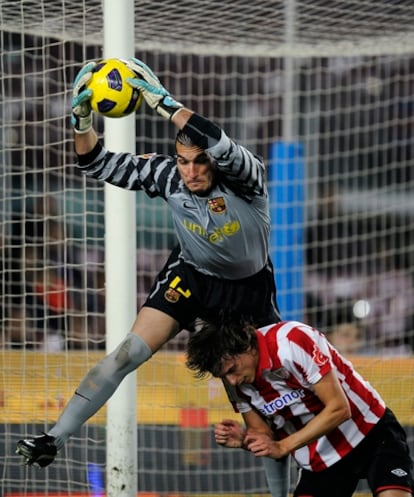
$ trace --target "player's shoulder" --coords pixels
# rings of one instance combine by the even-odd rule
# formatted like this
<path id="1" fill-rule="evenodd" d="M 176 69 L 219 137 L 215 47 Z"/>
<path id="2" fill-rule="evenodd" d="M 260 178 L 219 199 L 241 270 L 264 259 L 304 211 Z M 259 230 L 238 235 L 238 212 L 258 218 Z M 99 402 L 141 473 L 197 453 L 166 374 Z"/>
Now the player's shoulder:
<path id="1" fill-rule="evenodd" d="M 301 322 L 291 320 L 293 321 L 284 321 L 268 326 L 259 329 L 259 332 L 265 336 L 267 341 L 274 341 L 278 343 L 280 347 L 285 347 L 287 351 L 292 345 L 298 345 L 302 347 L 309 347 L 311 343 L 315 343 L 319 341 L 319 332 L 309 325 Z"/>
<path id="2" fill-rule="evenodd" d="M 169 168 L 176 168 L 176 162 L 175 157 L 165 154 L 161 154 L 154 152 L 147 153 L 135 154 L 136 159 L 141 162 L 147 162 L 151 164 L 163 164 Z"/>
<path id="3" fill-rule="evenodd" d="M 168 155 L 156 153 L 147 153 L 143 154 L 135 155 L 136 161 L 136 167 L 142 179 L 144 187 L 150 185 L 157 185 L 157 189 L 166 200 L 168 198 L 180 189 L 181 180 L 176 163 L 175 157 Z"/>
<path id="4" fill-rule="evenodd" d="M 265 335 L 270 332 L 287 333 L 294 329 L 300 331 L 304 329 L 311 329 L 310 326 L 298 321 L 291 320 L 287 321 L 282 321 L 264 326 L 258 329 L 259 332 Z"/>
<path id="5" fill-rule="evenodd" d="M 158 155 L 154 152 L 150 152 L 152 153 L 148 153 L 138 154 L 137 157 L 138 159 L 143 160 L 149 160 L 153 158 Z"/>

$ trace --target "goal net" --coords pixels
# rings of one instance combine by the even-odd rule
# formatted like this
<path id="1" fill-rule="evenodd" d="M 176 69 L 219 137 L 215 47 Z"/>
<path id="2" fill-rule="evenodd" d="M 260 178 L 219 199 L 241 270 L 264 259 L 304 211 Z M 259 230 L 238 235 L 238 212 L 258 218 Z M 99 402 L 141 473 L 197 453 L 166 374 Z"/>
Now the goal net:
<path id="1" fill-rule="evenodd" d="M 277 274 L 279 303 L 284 317 L 304 320 L 324 331 L 343 353 L 352 357 L 361 372 L 376 386 L 408 431 L 410 444 L 414 446 L 414 417 L 408 393 L 413 391 L 414 297 L 413 272 L 414 236 L 413 197 L 414 183 L 414 56 L 414 4 L 408 0 L 279 0 L 256 2 L 135 0 L 135 54 L 151 66 L 171 93 L 191 108 L 219 123 L 232 137 L 266 159 L 272 218 L 271 251 Z M 52 466 L 43 471 L 24 467 L 14 451 L 17 439 L 46 430 L 55 420 L 83 375 L 105 353 L 104 186 L 83 178 L 76 169 L 70 120 L 71 83 L 85 60 L 102 58 L 103 3 L 96 0 L 2 0 L 0 7 L 0 221 L 1 260 L 0 399 L 0 493 L 3 497 L 41 495 L 103 495 L 105 468 L 105 408 L 75 434 Z M 184 366 L 185 331 L 140 369 L 138 377 L 138 492 L 151 495 L 268 494 L 262 465 L 243 451 L 225 451 L 214 444 L 211 425 L 223 417 L 233 417 L 219 382 L 196 383 Z M 152 281 L 176 241 L 167 206 L 136 193 L 137 307 L 141 304 Z M 136 116 L 137 152 L 173 153 L 174 129 L 144 105 Z M 97 129 L 103 131 L 102 119 L 95 117 Z"/>

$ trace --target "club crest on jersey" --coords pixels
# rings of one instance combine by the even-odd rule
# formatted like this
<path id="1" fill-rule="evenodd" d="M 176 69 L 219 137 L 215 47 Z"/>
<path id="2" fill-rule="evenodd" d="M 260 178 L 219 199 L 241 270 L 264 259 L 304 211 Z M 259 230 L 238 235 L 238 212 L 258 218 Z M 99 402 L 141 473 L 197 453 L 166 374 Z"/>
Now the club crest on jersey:
<path id="1" fill-rule="evenodd" d="M 171 303 L 175 303 L 179 300 L 180 296 L 179 292 L 174 289 L 170 287 L 171 288 L 168 288 L 164 294 L 164 298 L 169 302 Z"/>
<path id="2" fill-rule="evenodd" d="M 221 214 L 225 212 L 226 211 L 226 207 L 225 202 L 223 197 L 215 197 L 217 198 L 210 199 L 209 198 L 208 203 L 210 211 L 216 214 Z"/>
<path id="3" fill-rule="evenodd" d="M 313 348 L 313 359 L 315 363 L 319 366 L 321 366 L 327 363 L 329 359 L 328 358 L 317 346 L 316 343 Z"/>

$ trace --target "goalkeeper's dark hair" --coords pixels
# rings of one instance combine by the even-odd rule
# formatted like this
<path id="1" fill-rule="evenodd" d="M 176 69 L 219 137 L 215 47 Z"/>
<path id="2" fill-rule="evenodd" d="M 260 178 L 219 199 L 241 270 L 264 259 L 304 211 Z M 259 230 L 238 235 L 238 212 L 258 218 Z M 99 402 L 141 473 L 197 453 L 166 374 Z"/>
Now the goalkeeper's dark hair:
<path id="1" fill-rule="evenodd" d="M 190 137 L 190 136 L 185 133 L 182 129 L 181 129 L 177 131 L 175 142 L 178 143 L 179 143 L 184 146 L 191 147 L 196 145 Z"/>
<path id="2" fill-rule="evenodd" d="M 251 348 L 257 351 L 257 339 L 254 325 L 250 319 L 244 317 L 224 316 L 221 314 L 218 318 L 205 321 L 203 325 L 198 331 L 191 333 L 187 345 L 187 353 L 186 366 L 194 372 L 194 376 L 199 379 L 203 378 L 210 374 L 215 377 L 219 377 L 221 373 L 223 360 L 225 360 L 238 355 L 244 353 Z"/>

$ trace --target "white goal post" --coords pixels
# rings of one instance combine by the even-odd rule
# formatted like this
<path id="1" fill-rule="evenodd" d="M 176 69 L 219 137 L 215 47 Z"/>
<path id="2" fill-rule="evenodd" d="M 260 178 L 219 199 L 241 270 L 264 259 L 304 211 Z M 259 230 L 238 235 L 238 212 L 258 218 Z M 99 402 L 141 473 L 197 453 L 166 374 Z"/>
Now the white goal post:
<path id="1" fill-rule="evenodd" d="M 122 336 L 130 330 L 136 315 L 136 293 L 137 287 L 135 271 L 136 263 L 136 236 L 135 197 L 133 193 L 124 191 L 110 185 L 105 185 L 105 236 L 106 310 L 106 349 L 108 353 L 114 350 L 119 343 Z M 107 404 L 106 438 L 107 442 L 106 459 L 106 496 L 111 497 L 135 497 L 138 487 L 137 470 L 137 430 L 136 395 L 137 384 L 136 374 L 127 376 Z M 118 57 L 127 59 L 134 56 L 134 7 L 133 0 L 105 0 L 103 4 L 104 32 L 104 49 L 103 54 L 105 58 Z M 135 115 L 130 115 L 119 121 L 112 119 L 105 119 L 105 145 L 110 151 L 135 153 Z"/>
<path id="2" fill-rule="evenodd" d="M 262 464 L 237 451 L 225 452 L 212 441 L 211 424 L 232 414 L 218 382 L 197 383 L 185 369 L 183 352 L 186 336 L 184 332 L 126 380 L 105 408 L 72 437 L 51 467 L 41 471 L 23 467 L 14 450 L 17 439 L 49 428 L 85 372 L 127 333 L 152 281 L 176 241 L 167 206 L 142 194 L 120 191 L 84 178 L 74 165 L 72 128 L 69 121 L 72 81 L 85 60 L 111 56 L 137 56 L 148 63 L 175 97 L 196 111 L 218 122 L 229 135 L 266 159 L 272 213 L 271 252 L 275 262 L 280 305 L 284 316 L 301 318 L 329 334 L 379 390 L 407 428 L 411 448 L 414 444 L 414 418 L 408 393 L 413 391 L 414 297 L 414 97 L 414 3 L 410 0 L 267 0 L 259 2 L 210 0 L 203 2 L 192 0 L 1 0 L 0 5 L 0 240 L 1 244 L 0 413 L 0 490 L 1 497 L 80 496 L 105 494 L 109 497 L 200 495 L 268 495 Z M 95 117 L 95 123 L 109 150 L 172 153 L 175 129 L 143 104 L 136 115 L 119 121 Z"/>

